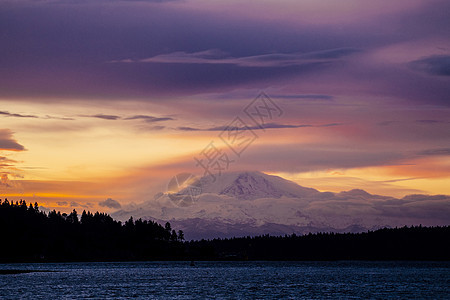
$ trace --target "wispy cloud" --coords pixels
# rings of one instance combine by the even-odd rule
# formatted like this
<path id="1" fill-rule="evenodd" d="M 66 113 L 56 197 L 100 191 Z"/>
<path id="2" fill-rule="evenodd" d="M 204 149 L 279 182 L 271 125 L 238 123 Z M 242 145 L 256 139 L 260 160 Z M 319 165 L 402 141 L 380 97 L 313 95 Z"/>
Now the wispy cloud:
<path id="1" fill-rule="evenodd" d="M 450 76 L 450 55 L 435 55 L 427 57 L 411 62 L 410 66 L 414 69 L 434 75 L 445 76 Z"/>
<path id="2" fill-rule="evenodd" d="M 3 115 L 9 117 L 27 118 L 39 118 L 38 116 L 34 115 L 28 115 L 16 113 L 11 113 L 7 111 L 0 111 L 0 115 Z"/>
<path id="3" fill-rule="evenodd" d="M 390 121 L 386 121 L 378 122 L 377 125 L 380 126 L 387 126 L 397 123 L 399 123 L 399 121 L 395 121 L 391 120 Z"/>
<path id="4" fill-rule="evenodd" d="M 317 127 L 329 127 L 343 125 L 339 123 L 333 123 L 317 125 L 303 124 L 294 125 L 288 124 L 268 123 L 261 127 L 257 126 L 239 127 L 238 128 L 234 127 L 230 128 L 227 126 L 220 126 L 207 128 L 185 127 L 177 127 L 176 130 L 187 131 L 213 131 L 236 130 L 245 130 L 252 129 L 250 130 L 273 129 L 285 129 L 294 128 Z"/>
<path id="5" fill-rule="evenodd" d="M 134 115 L 136 116 L 128 117 L 124 118 L 124 120 L 138 120 L 140 119 L 150 123 L 154 122 L 165 121 L 174 120 L 173 118 L 169 117 L 157 117 L 146 115 Z"/>
<path id="6" fill-rule="evenodd" d="M 92 204 L 88 202 L 89 203 L 83 204 L 73 201 L 71 202 L 70 203 L 70 207 L 75 207 L 88 208 L 92 207 Z M 63 203 L 65 203 L 64 201 Z"/>
<path id="7" fill-rule="evenodd" d="M 0 150 L 4 150 L 21 151 L 25 150 L 25 147 L 17 142 L 13 137 L 13 133 L 11 130 L 7 129 L 0 129 Z"/>
<path id="8" fill-rule="evenodd" d="M 333 96 L 329 95 L 317 94 L 300 94 L 276 95 L 278 94 L 272 95 L 271 93 L 271 97 L 273 98 L 286 99 L 291 99 L 295 100 L 298 99 L 317 100 L 322 100 L 331 101 L 333 100 Z"/>
<path id="9" fill-rule="evenodd" d="M 111 61 L 114 63 L 158 63 L 181 64 L 226 64 L 235 65 L 243 67 L 287 67 L 312 63 L 329 62 L 354 53 L 361 50 L 353 48 L 340 48 L 306 53 L 275 53 L 250 56 L 236 57 L 230 57 L 227 53 L 217 49 L 211 49 L 203 51 L 191 53 L 181 51 L 166 54 L 162 54 L 147 58 L 135 60 L 128 59 Z"/>
<path id="10" fill-rule="evenodd" d="M 47 116 L 43 117 L 43 119 L 51 119 L 60 120 L 64 120 L 71 121 L 76 119 L 69 117 L 60 117 L 45 115 Z"/>
<path id="11" fill-rule="evenodd" d="M 68 4 L 72 5 L 77 4 L 81 5 L 92 4 L 92 3 L 97 4 L 109 4 L 115 2 L 134 3 L 132 2 L 140 3 L 138 2 L 145 3 L 159 3 L 176 2 L 181 0 L 54 0 L 52 1 L 41 1 L 44 2 L 53 3 Z M 34 1 L 29 1 L 32 2 Z"/>
<path id="12" fill-rule="evenodd" d="M 136 115 L 128 117 L 124 117 L 116 115 L 102 114 L 96 114 L 94 115 L 79 115 L 82 117 L 99 118 L 97 119 L 111 120 L 115 121 L 116 120 L 143 120 L 146 122 L 150 123 L 163 121 L 167 121 L 174 120 L 173 118 L 169 117 L 158 117 L 147 115 Z"/>
<path id="13" fill-rule="evenodd" d="M 418 120 L 414 121 L 417 123 L 426 124 L 436 124 L 443 123 L 443 121 L 439 120 L 434 120 L 427 119 L 423 120 Z"/>
<path id="14" fill-rule="evenodd" d="M 117 209 L 121 208 L 121 204 L 117 201 L 111 198 L 109 198 L 104 201 L 99 202 L 99 205 L 102 207 L 112 208 Z"/>
<path id="15" fill-rule="evenodd" d="M 419 151 L 419 155 L 432 156 L 445 156 L 450 155 L 450 148 L 439 148 L 437 149 L 430 149 L 420 152 Z"/>
<path id="16" fill-rule="evenodd" d="M 147 130 L 161 130 L 167 128 L 164 126 L 159 125 L 157 126 L 146 127 Z"/>
<path id="17" fill-rule="evenodd" d="M 61 117 L 46 115 L 42 117 L 37 115 L 28 114 L 12 113 L 8 111 L 0 111 L 0 115 L 2 115 L 6 117 L 28 118 L 33 118 L 37 119 L 38 118 L 43 119 L 47 119 L 66 120 L 74 120 L 73 118 L 67 117 Z"/>
<path id="18" fill-rule="evenodd" d="M 13 160 L 3 156 L 0 156 L 0 162 L 3 163 L 15 163 L 18 161 Z"/>
<path id="19" fill-rule="evenodd" d="M 101 114 L 97 114 L 95 115 L 79 115 L 82 117 L 86 117 L 97 118 L 107 120 L 117 120 L 121 118 L 120 116 L 114 115 Z"/>

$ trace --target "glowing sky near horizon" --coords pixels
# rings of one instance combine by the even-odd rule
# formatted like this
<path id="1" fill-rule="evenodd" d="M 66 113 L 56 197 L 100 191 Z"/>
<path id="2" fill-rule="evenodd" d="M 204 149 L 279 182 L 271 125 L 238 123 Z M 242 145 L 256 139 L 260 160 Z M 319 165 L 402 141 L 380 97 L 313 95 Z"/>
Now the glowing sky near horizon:
<path id="1" fill-rule="evenodd" d="M 218 140 L 219 127 L 228 125 L 263 90 L 282 109 L 283 115 L 272 122 L 271 129 L 255 130 L 258 137 L 230 167 L 230 171 L 255 170 L 277 175 L 323 191 L 339 191 L 357 188 L 373 193 L 399 197 L 409 194 L 450 194 L 450 39 L 448 34 L 450 3 L 446 1 L 378 1 L 367 3 L 353 0 L 337 1 L 205 1 L 201 0 L 171 1 L 86 1 L 68 0 L 44 1 L 6 1 L 0 4 L 0 198 L 38 202 L 45 207 L 59 210 L 84 209 L 109 211 L 108 206 L 98 206 L 110 197 L 123 205 L 152 199 L 154 194 L 165 189 L 170 178 L 180 172 L 202 173 L 193 160 L 211 141 Z"/>

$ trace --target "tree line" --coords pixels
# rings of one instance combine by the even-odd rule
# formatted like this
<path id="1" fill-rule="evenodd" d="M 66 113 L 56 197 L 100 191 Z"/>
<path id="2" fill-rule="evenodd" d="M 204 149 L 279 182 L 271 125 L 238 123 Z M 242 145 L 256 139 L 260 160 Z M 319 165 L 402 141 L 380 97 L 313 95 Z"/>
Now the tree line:
<path id="1" fill-rule="evenodd" d="M 168 222 L 164 226 L 152 221 L 131 218 L 125 222 L 117 221 L 107 214 L 98 212 L 94 213 L 83 211 L 80 217 L 75 209 L 69 214 L 53 211 L 46 213 L 40 210 L 38 203 L 28 204 L 24 201 L 14 202 L 0 200 L 0 227 L 1 233 L 0 262 L 38 261 L 106 261 L 155 260 L 450 260 L 450 226 L 432 227 L 416 226 L 396 228 L 387 228 L 359 233 L 321 233 L 302 235 L 295 234 L 280 236 L 260 235 L 262 236 L 192 241 L 184 241 L 184 232 L 173 230 Z"/>
<path id="2" fill-rule="evenodd" d="M 80 218 L 75 209 L 69 214 L 52 211 L 46 213 L 40 210 L 37 203 L 27 205 L 26 201 L 12 202 L 0 200 L 0 226 L 1 234 L 0 261 L 93 261 L 167 259 L 173 259 L 180 258 L 183 253 L 183 245 L 184 235 L 182 231 L 176 232 L 168 222 L 164 226 L 152 221 L 130 219 L 124 223 L 114 220 L 107 214 L 98 212 L 94 213 L 83 211 Z"/>

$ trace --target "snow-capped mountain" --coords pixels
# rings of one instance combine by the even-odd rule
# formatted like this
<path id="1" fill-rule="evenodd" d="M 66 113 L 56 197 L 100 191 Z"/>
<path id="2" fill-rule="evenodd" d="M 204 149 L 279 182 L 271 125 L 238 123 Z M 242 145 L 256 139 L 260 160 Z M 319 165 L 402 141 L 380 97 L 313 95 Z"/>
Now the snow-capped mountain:
<path id="1" fill-rule="evenodd" d="M 274 198 L 287 197 L 302 198 L 319 192 L 315 189 L 303 187 L 293 182 L 289 181 L 277 176 L 269 175 L 259 172 L 232 172 L 222 174 L 216 181 L 210 176 L 203 177 L 200 179 L 200 183 L 203 193 L 208 193 L 228 196 L 241 200 L 252 200 L 260 198 Z"/>
<path id="2" fill-rule="evenodd" d="M 139 204 L 127 206 L 111 215 L 117 219 L 124 220 L 130 217 L 156 220 L 160 222 L 170 221 L 174 228 L 183 230 L 187 239 L 241 236 L 247 235 L 304 233 L 321 231 L 352 232 L 388 226 L 398 226 L 419 224 L 428 225 L 448 225 L 450 221 L 450 196 L 409 195 L 401 199 L 370 194 L 358 189 L 340 193 L 322 192 L 302 186 L 277 176 L 268 175 L 260 172 L 235 172 L 223 174 L 215 180 L 211 177 L 203 177 L 192 183 L 198 189 L 193 202 L 183 206 L 167 193 L 159 193 L 151 200 Z M 176 193 L 177 197 L 192 196 L 190 189 L 185 187 Z"/>

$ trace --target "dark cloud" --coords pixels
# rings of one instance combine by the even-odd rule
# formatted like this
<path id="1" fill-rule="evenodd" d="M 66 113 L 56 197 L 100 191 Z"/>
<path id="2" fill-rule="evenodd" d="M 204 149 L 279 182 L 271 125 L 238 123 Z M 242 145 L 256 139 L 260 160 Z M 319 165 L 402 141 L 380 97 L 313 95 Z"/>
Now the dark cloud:
<path id="1" fill-rule="evenodd" d="M 124 120 L 138 120 L 140 119 L 145 120 L 145 121 L 150 123 L 162 121 L 174 120 L 173 118 L 169 117 L 157 117 L 145 115 L 135 115 L 135 116 L 124 118 Z"/>
<path id="2" fill-rule="evenodd" d="M 379 181 L 382 183 L 391 183 L 398 182 L 409 181 L 413 180 L 422 179 L 421 177 L 414 177 L 410 178 L 404 178 L 388 180 Z"/>
<path id="3" fill-rule="evenodd" d="M 98 114 L 94 115 L 81 115 L 82 117 L 86 117 L 97 118 L 107 120 L 143 120 L 146 122 L 151 123 L 165 121 L 174 120 L 173 118 L 169 117 L 157 117 L 146 115 L 137 115 L 129 117 L 124 117 L 116 115 L 101 114 Z"/>
<path id="4" fill-rule="evenodd" d="M 7 111 L 0 111 L 0 115 L 2 115 L 10 117 L 28 118 L 38 118 L 38 116 L 32 115 L 26 115 L 15 113 L 11 113 Z"/>
<path id="5" fill-rule="evenodd" d="M 75 120 L 74 118 L 66 117 L 59 117 L 46 115 L 46 116 L 42 118 L 46 119 L 50 119 L 61 120 L 66 120 L 70 121 Z"/>
<path id="6" fill-rule="evenodd" d="M 228 128 L 228 126 L 220 126 L 208 128 L 183 127 L 179 127 L 175 129 L 185 131 L 219 131 L 232 130 L 230 129 L 237 130 L 242 130 L 242 131 L 250 129 L 252 130 L 277 129 L 295 128 L 316 127 L 329 127 L 343 125 L 339 123 L 332 123 L 320 125 L 299 124 L 299 125 L 282 124 L 274 123 L 267 123 L 262 126 L 264 127 L 257 126 L 253 126 L 234 128 Z"/>
<path id="7" fill-rule="evenodd" d="M 419 155 L 432 156 L 446 156 L 450 155 L 450 148 L 440 148 L 436 149 L 430 149 L 423 151 L 422 151 L 418 153 Z"/>
<path id="8" fill-rule="evenodd" d="M 175 2 L 181 0 L 54 0 L 53 3 L 59 3 L 66 4 L 64 3 L 71 4 L 84 4 L 101 3 L 108 4 L 114 2 L 125 2 L 123 3 L 129 2 L 158 3 Z"/>
<path id="9" fill-rule="evenodd" d="M 165 126 L 161 126 L 160 125 L 156 126 L 146 127 L 146 129 L 151 130 L 161 130 L 166 128 Z"/>
<path id="10" fill-rule="evenodd" d="M 446 76 L 450 76 L 450 55 L 436 55 L 428 57 L 422 59 L 411 62 L 410 65 L 413 69 L 419 70 L 433 75 Z"/>
<path id="11" fill-rule="evenodd" d="M 450 209 L 449 201 L 450 197 L 447 195 L 429 195 L 418 194 L 414 195 L 409 195 L 402 198 L 376 202 L 371 205 L 382 215 L 386 217 L 393 217 L 398 219 L 405 218 L 415 218 L 421 219 L 427 222 L 433 222 L 437 223 L 448 222 L 448 217 Z"/>
<path id="12" fill-rule="evenodd" d="M 99 205 L 102 207 L 106 207 L 110 208 L 119 209 L 121 208 L 121 204 L 117 201 L 110 198 L 109 198 L 104 201 L 99 202 Z"/>
<path id="13" fill-rule="evenodd" d="M 280 124 L 276 123 L 267 123 L 262 126 L 263 127 L 257 126 L 250 126 L 249 128 L 253 130 L 262 129 L 277 129 L 294 128 L 313 127 L 313 125 L 304 124 L 298 125 Z"/>
<path id="14" fill-rule="evenodd" d="M 376 124 L 379 126 L 387 126 L 400 122 L 398 121 L 383 121 Z"/>
<path id="15" fill-rule="evenodd" d="M 204 129 L 203 129 L 191 127 L 181 126 L 183 127 L 178 127 L 175 129 L 182 131 L 213 131 L 215 130 L 210 130 L 214 128 Z M 225 127 L 220 127 L 224 129 L 218 130 L 216 131 L 220 131 L 224 130 Z"/>
<path id="16" fill-rule="evenodd" d="M 97 114 L 95 115 L 80 115 L 83 117 L 89 117 L 102 119 L 109 120 L 117 120 L 121 118 L 120 116 L 112 115 L 101 114 Z"/>
<path id="17" fill-rule="evenodd" d="M 325 100 L 329 101 L 333 100 L 333 96 L 329 95 L 313 94 L 305 94 L 287 95 L 283 95 L 271 94 L 272 99 L 273 98 L 286 99 L 294 99 L 292 100 L 299 99 L 319 100 Z"/>
<path id="18" fill-rule="evenodd" d="M 180 0 L 117 0 L 115 1 L 130 2 L 141 2 L 158 3 L 173 2 L 182 1 Z"/>
<path id="19" fill-rule="evenodd" d="M 67 206 L 68 204 L 68 202 L 63 201 L 61 202 L 57 202 L 57 205 L 60 206 Z"/>
<path id="20" fill-rule="evenodd" d="M 13 133 L 11 130 L 7 129 L 0 129 L 0 150 L 6 150 L 21 151 L 25 150 L 24 146 L 20 145 L 13 137 Z"/>
<path id="21" fill-rule="evenodd" d="M 427 124 L 436 124 L 443 123 L 443 121 L 437 120 L 417 120 L 414 122 L 418 123 Z"/>
<path id="22" fill-rule="evenodd" d="M 6 10 L 0 9 L 0 17 L 7 33 L 0 36 L 0 44 L 9 45 L 0 49 L 0 56 L 4 58 L 1 64 L 0 75 L 3 79 L 0 83 L 0 96 L 20 97 L 26 95 L 30 96 L 38 94 L 48 101 L 57 97 L 61 100 L 73 97 L 80 99 L 112 99 L 123 100 L 124 96 L 156 101 L 155 96 L 191 95 L 205 92 L 222 91 L 251 83 L 259 88 L 269 85 L 269 79 L 280 80 L 326 67 L 331 62 L 354 52 L 353 43 L 336 43 L 336 35 L 321 29 L 304 27 L 300 30 L 284 24 L 268 24 L 262 21 L 250 21 L 244 17 L 233 19 L 162 5 L 143 6 L 132 2 L 120 5 L 106 1 L 94 2 L 84 5 L 74 6 L 62 5 L 51 5 L 46 2 L 22 7 L 18 4 L 10 4 Z M 194 64 L 165 63 L 145 64 L 134 63 L 112 64 L 107 61 L 136 61 L 150 57 L 162 59 L 165 55 L 175 59 L 201 59 L 202 63 Z M 235 60 L 224 64 L 203 63 L 209 60 L 218 60 L 224 53 Z M 223 53 L 219 51 L 203 49 L 222 49 Z M 266 66 L 263 70 L 253 66 Z M 317 39 L 318 34 L 323 40 Z"/>
<path id="23" fill-rule="evenodd" d="M 28 118 L 36 118 L 47 119 L 66 120 L 74 120 L 73 118 L 65 117 L 61 117 L 46 115 L 43 117 L 42 117 L 35 115 L 25 114 L 11 113 L 7 111 L 0 111 L 0 115 L 3 115 L 9 117 Z"/>
<path id="24" fill-rule="evenodd" d="M 7 111 L 0 111 L 0 115 L 3 115 L 9 117 L 28 118 L 37 118 L 48 119 L 67 120 L 74 120 L 73 118 L 63 117 L 59 117 L 47 115 L 43 117 L 42 117 L 35 115 L 28 115 L 15 113 L 11 113 Z"/>
<path id="25" fill-rule="evenodd" d="M 363 61 L 357 59 L 380 48 L 410 40 L 420 40 L 430 36 L 447 39 L 448 16 L 443 13 L 449 9 L 445 2 L 434 3 L 381 15 L 376 12 L 356 22 L 343 22 L 338 25 L 320 22 L 320 26 L 300 21 L 288 22 L 279 14 L 267 19 L 244 12 L 231 16 L 216 10 L 206 13 L 188 1 L 180 5 L 142 5 L 141 1 L 74 1 L 0 1 L 0 17 L 1 23 L 0 45 L 8 45 L 0 48 L 0 96 L 18 99 L 39 95 L 38 101 L 63 101 L 67 99 L 122 100 L 126 97 L 148 101 L 161 102 L 174 96 L 190 96 L 205 93 L 224 93 L 241 88 L 256 89 L 285 86 L 294 94 L 308 85 L 308 81 L 313 75 L 324 81 L 324 87 L 311 88 L 307 93 L 334 93 L 338 88 L 347 93 L 370 83 L 370 95 L 382 93 L 410 101 L 442 103 L 448 102 L 446 82 L 437 82 L 433 76 L 424 80 L 421 75 L 403 68 L 392 70 L 394 64 L 371 63 L 372 56 Z M 446 59 L 441 57 L 416 62 L 438 74 L 447 74 Z M 112 61 L 137 62 L 147 59 L 152 63 L 107 63 Z M 350 71 L 347 65 L 353 62 L 356 69 Z M 319 11 L 317 19 L 323 18 Z M 355 6 L 355 16 L 359 10 Z M 334 82 L 340 79 L 342 84 Z M 162 2 L 154 0 L 146 2 Z"/>
<path id="26" fill-rule="evenodd" d="M 0 156 L 0 162 L 5 163 L 17 163 L 17 161 L 10 159 L 6 157 Z"/>
<path id="27" fill-rule="evenodd" d="M 426 105 L 431 103 L 441 105 L 450 105 L 448 94 L 450 93 L 450 85 L 446 82 L 445 78 L 436 78 L 436 76 L 424 76 L 420 73 L 416 72 L 411 72 L 402 66 L 394 64 L 386 65 L 379 67 L 375 63 L 364 70 L 357 66 L 354 67 L 353 76 L 349 76 L 352 72 L 344 72 L 337 76 L 343 76 L 346 82 L 351 81 L 353 85 L 359 85 L 366 86 L 365 93 L 369 95 L 382 94 L 391 97 L 396 97 L 403 100 L 404 105 L 408 102 L 412 104 L 422 104 Z M 342 84 L 346 84 L 343 80 Z"/>
<path id="28" fill-rule="evenodd" d="M 312 126 L 315 127 L 329 127 L 340 126 L 344 124 L 342 123 L 327 123 L 329 124 L 318 125 Z"/>
<path id="29" fill-rule="evenodd" d="M 70 201 L 70 206 L 72 207 L 76 207 L 89 208 L 93 205 L 89 204 L 91 203 L 81 204 L 77 202 L 72 201 L 71 203 Z M 60 202 L 57 204 L 62 203 L 68 203 L 66 202 Z"/>
<path id="30" fill-rule="evenodd" d="M 354 48 L 350 48 L 346 47 L 348 48 L 329 49 L 320 51 L 315 51 L 308 53 L 302 55 L 303 58 L 308 59 L 335 59 L 343 57 L 352 54 L 362 51 L 359 49 Z"/>

